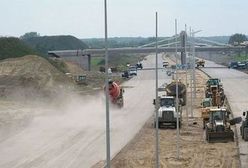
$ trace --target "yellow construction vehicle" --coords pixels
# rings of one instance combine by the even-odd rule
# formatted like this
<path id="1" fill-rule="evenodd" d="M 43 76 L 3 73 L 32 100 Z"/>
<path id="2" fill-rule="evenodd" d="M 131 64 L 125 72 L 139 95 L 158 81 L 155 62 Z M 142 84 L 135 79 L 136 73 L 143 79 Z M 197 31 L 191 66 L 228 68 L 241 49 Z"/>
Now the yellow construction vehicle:
<path id="1" fill-rule="evenodd" d="M 205 61 L 202 59 L 198 60 L 196 60 L 196 64 L 197 68 L 202 67 L 206 66 L 205 65 Z"/>
<path id="2" fill-rule="evenodd" d="M 205 95 L 206 98 L 211 98 L 212 100 L 212 106 L 222 106 L 224 103 L 225 98 L 223 86 L 218 78 L 210 78 L 207 82 L 206 84 Z"/>
<path id="3" fill-rule="evenodd" d="M 209 120 L 206 124 L 205 134 L 207 142 L 223 142 L 234 141 L 234 133 L 232 129 L 231 130 L 231 125 L 234 125 L 241 122 L 242 120 L 242 118 L 241 117 L 235 118 L 231 120 L 229 118 L 230 113 L 226 108 L 220 107 L 222 108 L 216 107 L 212 107 L 214 108 L 210 108 L 209 113 Z"/>
<path id="4" fill-rule="evenodd" d="M 205 126 L 206 124 L 209 120 L 209 115 L 210 109 L 212 106 L 212 99 L 210 98 L 205 98 L 202 100 L 201 107 L 202 105 L 201 110 L 201 115 L 203 122 L 203 129 L 205 129 Z"/>

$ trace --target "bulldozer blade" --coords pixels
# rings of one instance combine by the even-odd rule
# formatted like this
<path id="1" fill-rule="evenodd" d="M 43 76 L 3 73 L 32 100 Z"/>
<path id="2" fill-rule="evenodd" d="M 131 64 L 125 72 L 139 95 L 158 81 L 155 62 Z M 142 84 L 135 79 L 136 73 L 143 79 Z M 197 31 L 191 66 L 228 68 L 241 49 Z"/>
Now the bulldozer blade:
<path id="1" fill-rule="evenodd" d="M 220 142 L 225 142 L 234 141 L 234 133 L 233 131 L 230 131 L 226 132 L 209 132 L 208 135 L 207 140 L 209 143 Z"/>
<path id="2" fill-rule="evenodd" d="M 238 117 L 233 119 L 232 119 L 228 122 L 230 122 L 230 125 L 234 125 L 239 123 L 242 122 L 242 117 Z"/>

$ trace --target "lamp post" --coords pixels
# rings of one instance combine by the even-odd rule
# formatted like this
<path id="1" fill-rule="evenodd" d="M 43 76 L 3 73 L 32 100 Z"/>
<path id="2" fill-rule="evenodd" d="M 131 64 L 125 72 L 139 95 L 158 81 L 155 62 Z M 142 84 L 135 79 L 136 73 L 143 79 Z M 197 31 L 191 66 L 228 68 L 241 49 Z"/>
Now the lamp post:
<path id="1" fill-rule="evenodd" d="M 177 63 L 178 65 L 177 50 L 177 19 L 175 19 L 175 44 L 176 45 L 175 49 L 176 65 L 176 105 L 177 121 L 177 146 L 176 144 L 177 151 L 177 155 L 176 153 L 177 159 L 179 159 L 179 109 L 178 111 L 179 107 L 178 109 L 179 104 L 178 97 L 178 68 Z"/>
<path id="2" fill-rule="evenodd" d="M 104 13 L 105 27 L 104 25 L 105 33 L 105 84 L 106 90 L 105 88 L 106 104 L 106 167 L 109 168 L 110 168 L 110 129 L 109 112 L 109 85 L 108 64 L 108 39 L 107 22 L 107 0 L 104 0 Z"/>
<path id="3" fill-rule="evenodd" d="M 155 106 L 156 118 L 156 144 L 155 142 L 156 150 L 155 148 L 156 152 L 156 168 L 159 168 L 160 167 L 159 154 L 159 135 L 158 124 L 159 126 L 158 119 L 158 16 L 156 11 L 156 29 L 155 27 L 156 31 L 155 29 L 156 35 L 156 58 L 155 62 L 156 64 L 156 68 L 155 72 L 156 70 L 155 77 L 156 75 L 155 86 L 156 84 L 155 88 L 156 102 Z"/>
<path id="4" fill-rule="evenodd" d="M 202 31 L 203 30 L 197 30 L 199 31 L 194 31 L 190 32 L 192 33 L 193 49 L 192 47 L 193 52 L 192 50 L 193 60 L 193 78 L 194 92 L 194 100 L 196 97 L 196 82 L 195 67 L 195 39 L 194 38 L 196 33 L 198 33 Z"/>

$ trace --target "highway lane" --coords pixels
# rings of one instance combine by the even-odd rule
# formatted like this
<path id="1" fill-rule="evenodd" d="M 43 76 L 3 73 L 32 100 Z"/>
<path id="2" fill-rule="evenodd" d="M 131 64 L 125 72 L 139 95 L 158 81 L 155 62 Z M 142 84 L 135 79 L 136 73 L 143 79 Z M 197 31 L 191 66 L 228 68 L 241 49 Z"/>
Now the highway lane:
<path id="1" fill-rule="evenodd" d="M 1 141 L 0 142 L 0 167 L 7 168 L 25 168 L 29 167 L 42 168 L 73 168 L 90 167 L 99 161 L 105 159 L 105 102 L 104 95 L 102 92 L 95 95 L 82 97 L 80 96 L 72 95 L 62 99 L 60 103 L 56 107 L 46 106 L 38 106 L 32 109 L 34 112 L 40 114 L 33 118 L 28 125 L 11 136 Z M 144 71 L 138 71 L 138 75 L 122 85 L 126 86 L 124 96 L 125 101 L 123 110 L 112 106 L 110 110 L 111 116 L 111 151 L 112 157 L 120 151 L 135 135 L 139 131 L 143 125 L 154 113 L 154 108 L 151 102 L 155 96 L 155 70 L 148 70 Z M 149 56 L 143 63 L 144 67 L 149 68 L 154 68 L 155 56 Z M 159 83 L 168 82 L 169 79 L 166 76 L 164 71 L 159 69 Z M 159 57 L 160 62 L 159 66 L 162 67 L 161 57 Z"/>
<path id="2" fill-rule="evenodd" d="M 242 112 L 248 109 L 248 74 L 238 71 L 234 69 L 222 68 L 202 68 L 202 70 L 209 74 L 211 77 L 215 77 L 220 78 L 223 83 L 225 93 L 228 99 L 229 103 L 234 115 L 234 117 L 237 117 L 242 116 Z M 246 142 L 241 139 L 239 127 L 241 127 L 239 123 L 237 126 L 240 155 L 242 168 L 247 168 L 248 166 L 248 142 Z M 210 61 L 206 61 L 206 67 L 222 67 L 222 65 L 215 64 L 215 63 Z"/>

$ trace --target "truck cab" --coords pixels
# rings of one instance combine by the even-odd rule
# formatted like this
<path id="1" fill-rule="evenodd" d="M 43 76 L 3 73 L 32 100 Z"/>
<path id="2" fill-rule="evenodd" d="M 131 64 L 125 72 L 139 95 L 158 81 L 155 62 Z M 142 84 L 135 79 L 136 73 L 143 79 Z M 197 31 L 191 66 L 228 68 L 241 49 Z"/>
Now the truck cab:
<path id="1" fill-rule="evenodd" d="M 175 107 L 175 98 L 172 96 L 164 96 L 164 95 L 160 97 L 159 98 L 160 107 L 166 106 L 167 107 Z"/>
<path id="2" fill-rule="evenodd" d="M 237 123 L 237 120 L 235 119 L 230 120 L 229 117 L 230 112 L 228 112 L 226 108 L 222 108 L 214 107 L 216 108 L 211 108 L 209 114 L 209 120 L 207 124 L 206 125 L 206 131 L 205 129 L 206 136 L 206 140 L 209 142 L 223 142 L 234 141 L 234 133 L 230 127 L 232 125 L 236 123 L 235 122 Z M 233 124 L 232 123 L 233 121 Z"/>
<path id="3" fill-rule="evenodd" d="M 174 126 L 172 127 L 177 128 L 177 115 L 176 108 L 171 106 L 167 107 L 165 106 L 163 106 L 159 108 L 158 113 L 158 126 L 159 128 L 163 127 L 167 127 Z M 179 127 L 180 129 L 181 121 L 181 113 L 179 110 L 178 114 L 179 122 Z"/>

